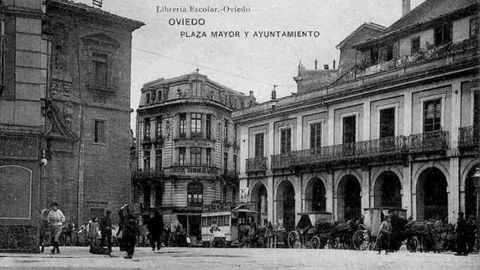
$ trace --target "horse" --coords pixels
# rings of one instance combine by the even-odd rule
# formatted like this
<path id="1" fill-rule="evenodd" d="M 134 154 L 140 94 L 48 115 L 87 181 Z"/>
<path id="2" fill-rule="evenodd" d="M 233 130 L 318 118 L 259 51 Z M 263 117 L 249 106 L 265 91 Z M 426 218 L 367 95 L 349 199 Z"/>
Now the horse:
<path id="1" fill-rule="evenodd" d="M 434 222 L 427 221 L 421 222 L 411 221 L 413 222 L 408 222 L 405 226 L 405 231 L 406 237 L 411 249 L 411 251 L 416 251 L 416 247 L 415 240 L 417 241 L 420 248 L 420 252 L 430 252 L 428 251 L 438 252 L 437 245 L 438 237 L 439 239 L 437 230 L 434 225 Z"/>

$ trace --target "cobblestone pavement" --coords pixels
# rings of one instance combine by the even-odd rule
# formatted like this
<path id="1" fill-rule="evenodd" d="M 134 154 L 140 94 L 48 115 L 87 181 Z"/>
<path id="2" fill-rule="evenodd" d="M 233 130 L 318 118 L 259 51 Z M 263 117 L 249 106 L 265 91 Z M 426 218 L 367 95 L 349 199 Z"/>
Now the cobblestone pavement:
<path id="1" fill-rule="evenodd" d="M 373 251 L 329 250 L 287 249 L 233 249 L 187 248 L 166 248 L 153 252 L 148 248 L 137 248 L 133 261 L 123 259 L 124 253 L 114 249 L 113 257 L 89 254 L 87 247 L 63 247 L 60 254 L 51 255 L 46 253 L 40 254 L 18 254 L 0 253 L 0 269 L 185 269 L 192 270 L 207 269 L 211 270 L 222 269 L 331 269 L 369 269 L 433 269 L 437 270 L 444 269 L 480 269 L 480 255 L 456 256 L 450 253 L 435 254 L 431 253 L 412 253 L 401 251 L 397 253 L 385 255 L 384 253 L 378 255 Z"/>

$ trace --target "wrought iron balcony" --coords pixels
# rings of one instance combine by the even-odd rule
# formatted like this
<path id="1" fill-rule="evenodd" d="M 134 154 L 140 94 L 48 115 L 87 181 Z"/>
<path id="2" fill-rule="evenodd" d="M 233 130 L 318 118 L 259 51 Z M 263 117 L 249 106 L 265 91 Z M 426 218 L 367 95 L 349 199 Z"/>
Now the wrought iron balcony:
<path id="1" fill-rule="evenodd" d="M 356 163 L 360 160 L 368 160 L 383 159 L 386 157 L 400 158 L 408 153 L 408 137 L 404 136 L 397 136 L 352 143 L 321 147 L 319 148 L 294 151 L 287 154 L 273 155 L 272 158 L 272 169 L 284 169 L 293 166 L 302 167 L 300 166 L 323 165 L 328 163 L 341 162 L 351 162 Z"/>
<path id="2" fill-rule="evenodd" d="M 467 150 L 480 149 L 480 125 L 475 125 L 473 126 L 463 127 L 459 128 L 459 135 L 458 148 L 461 150 Z"/>
<path id="3" fill-rule="evenodd" d="M 165 168 L 165 174 L 175 174 L 184 175 L 214 175 L 218 174 L 218 167 L 215 167 L 211 165 L 201 164 L 198 165 L 194 164 L 185 164 L 183 165 L 175 164 L 169 168 Z"/>
<path id="4" fill-rule="evenodd" d="M 246 159 L 246 171 L 247 173 L 252 172 L 266 171 L 267 169 L 267 158 L 265 157 L 254 157 L 256 158 L 252 158 Z"/>
<path id="5" fill-rule="evenodd" d="M 409 137 L 410 153 L 423 153 L 443 151 L 447 150 L 449 146 L 448 141 L 449 133 L 446 131 L 433 131 L 435 132 L 430 132 L 412 135 Z"/>

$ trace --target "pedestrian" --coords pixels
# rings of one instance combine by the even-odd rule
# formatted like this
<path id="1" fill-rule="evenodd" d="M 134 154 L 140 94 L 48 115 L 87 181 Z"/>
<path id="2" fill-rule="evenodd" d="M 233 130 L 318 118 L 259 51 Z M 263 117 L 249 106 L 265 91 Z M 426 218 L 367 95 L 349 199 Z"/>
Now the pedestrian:
<path id="1" fill-rule="evenodd" d="M 456 226 L 457 246 L 457 251 L 455 255 L 458 256 L 467 256 L 468 254 L 466 247 L 466 222 L 464 218 L 464 213 L 460 211 L 458 214 L 457 222 Z"/>
<path id="2" fill-rule="evenodd" d="M 133 258 L 136 239 L 137 235 L 139 234 L 139 230 L 137 220 L 130 212 L 128 205 L 122 206 L 123 216 L 120 227 L 121 228 L 122 238 L 123 245 L 127 254 L 124 258 L 127 259 L 131 259 Z"/>
<path id="3" fill-rule="evenodd" d="M 385 254 L 388 254 L 388 250 L 390 247 L 390 237 L 392 232 L 391 217 L 390 215 L 387 215 L 386 218 L 381 224 L 379 228 L 379 232 L 377 238 L 376 244 L 378 249 L 378 253 L 379 255 L 384 248 L 385 250 Z"/>
<path id="4" fill-rule="evenodd" d="M 92 218 L 89 222 L 87 228 L 87 235 L 90 245 L 94 246 L 95 245 L 97 244 L 97 240 L 99 239 L 99 225 L 98 220 L 96 217 L 92 217 Z"/>
<path id="5" fill-rule="evenodd" d="M 469 253 L 473 253 L 474 251 L 475 242 L 476 236 L 476 226 L 475 217 L 472 215 L 470 215 L 466 223 L 466 234 L 467 252 Z"/>
<path id="6" fill-rule="evenodd" d="M 112 224 L 110 216 L 111 216 L 111 211 L 107 209 L 106 214 L 100 221 L 101 242 L 102 247 L 107 246 L 108 251 L 111 253 L 112 249 Z"/>
<path id="7" fill-rule="evenodd" d="M 51 205 L 51 209 L 48 213 L 47 220 L 50 226 L 51 230 L 51 236 L 53 249 L 51 251 L 52 254 L 56 253 L 60 253 L 59 246 L 59 239 L 62 232 L 63 222 L 65 222 L 65 217 L 63 213 L 59 208 L 58 210 L 58 203 L 54 201 Z"/>
<path id="8" fill-rule="evenodd" d="M 147 223 L 147 228 L 150 234 L 150 240 L 152 248 L 152 251 L 154 251 L 156 247 L 159 251 L 162 245 L 160 237 L 164 226 L 163 221 L 163 217 L 160 215 L 158 210 L 155 210 L 149 221 Z"/>
<path id="9" fill-rule="evenodd" d="M 265 237 L 267 241 L 267 248 L 273 248 L 274 246 L 273 242 L 274 240 L 273 226 L 271 222 L 267 220 L 264 221 L 266 222 L 265 229 Z"/>
<path id="10" fill-rule="evenodd" d="M 215 236 L 217 231 L 221 231 L 220 230 L 218 226 L 216 220 L 213 220 L 211 226 L 209 230 L 211 234 L 210 241 L 210 247 L 214 247 Z"/>

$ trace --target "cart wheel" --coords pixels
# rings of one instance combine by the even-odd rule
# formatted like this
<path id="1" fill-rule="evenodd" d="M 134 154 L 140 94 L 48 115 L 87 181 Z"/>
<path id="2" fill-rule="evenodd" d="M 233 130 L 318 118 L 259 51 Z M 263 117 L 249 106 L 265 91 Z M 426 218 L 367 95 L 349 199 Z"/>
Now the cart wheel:
<path id="1" fill-rule="evenodd" d="M 412 251 L 412 252 L 417 250 L 418 245 L 418 241 L 417 236 L 416 238 L 415 236 L 407 240 L 407 250 Z"/>
<path id="2" fill-rule="evenodd" d="M 367 249 L 369 245 L 370 239 L 368 238 L 370 238 L 367 231 L 363 230 L 359 230 L 355 232 L 352 238 L 354 248 L 357 250 L 362 250 L 362 251 Z"/>
<path id="3" fill-rule="evenodd" d="M 295 231 L 291 231 L 288 235 L 287 237 L 287 241 L 289 248 L 300 248 L 301 244 L 300 242 L 300 238 L 299 234 Z"/>
<path id="4" fill-rule="evenodd" d="M 317 236 L 313 236 L 311 240 L 310 239 L 311 245 L 311 247 L 314 249 L 319 249 L 321 246 L 321 241 L 319 237 Z"/>

